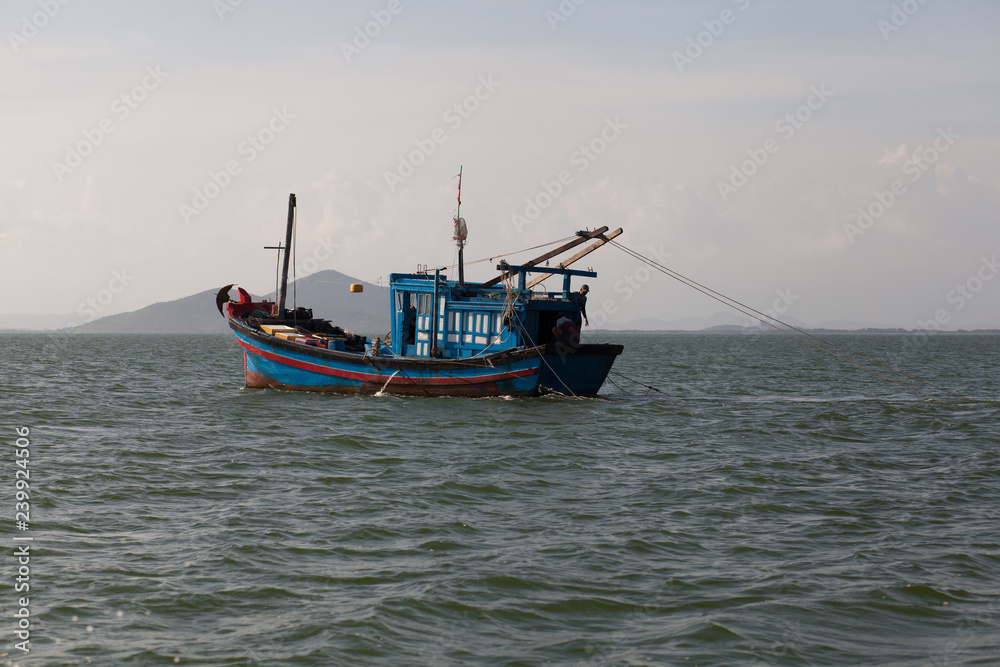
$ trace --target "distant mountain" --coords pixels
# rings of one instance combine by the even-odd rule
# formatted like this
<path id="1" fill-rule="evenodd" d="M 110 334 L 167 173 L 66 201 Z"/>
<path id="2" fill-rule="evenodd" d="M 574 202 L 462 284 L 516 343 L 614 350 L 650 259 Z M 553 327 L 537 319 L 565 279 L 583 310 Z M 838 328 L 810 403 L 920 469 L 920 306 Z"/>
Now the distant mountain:
<path id="1" fill-rule="evenodd" d="M 289 284 L 286 306 L 292 307 L 293 291 L 298 305 L 312 308 L 315 317 L 329 319 L 334 324 L 361 334 L 382 335 L 389 329 L 389 307 L 387 294 L 377 286 L 366 284 L 364 293 L 349 293 L 349 284 L 363 282 L 333 270 L 327 270 L 309 276 Z M 219 313 L 214 299 L 219 287 L 169 302 L 160 302 L 135 311 L 105 317 L 74 328 L 73 333 L 136 333 L 149 334 L 190 333 L 195 334 L 226 333 L 230 330 L 225 320 Z M 235 287 L 230 295 L 236 299 Z M 274 300 L 273 293 L 265 298 Z"/>
<path id="2" fill-rule="evenodd" d="M 136 311 L 107 316 L 79 326 L 73 329 L 73 333 L 106 333 L 153 334 L 182 333 L 204 334 L 209 333 L 224 333 L 228 328 L 224 320 L 219 314 L 215 304 L 215 294 L 218 288 L 172 301 L 156 303 Z"/>
<path id="3" fill-rule="evenodd" d="M 815 328 L 819 329 L 853 331 L 868 330 L 892 329 L 885 325 L 841 319 L 824 322 L 820 324 Z"/>
<path id="4" fill-rule="evenodd" d="M 349 284 L 363 282 L 331 269 L 310 275 L 289 285 L 288 307 L 298 304 L 312 309 L 315 317 L 328 319 L 335 325 L 367 336 L 382 336 L 389 330 L 389 307 L 387 289 L 364 282 L 365 292 L 349 293 Z M 228 333 L 229 327 L 216 308 L 215 297 L 218 287 L 183 298 L 154 304 L 136 311 L 109 316 L 76 327 L 72 333 L 131 333 L 154 334 L 185 333 L 197 334 Z M 749 318 L 735 313 L 720 312 L 708 318 L 687 318 L 668 321 L 651 318 L 591 327 L 590 331 L 745 333 L 754 329 L 748 326 Z M 0 315 L 0 332 L 29 332 L 62 330 L 79 315 L 13 315 Z M 816 332 L 907 333 L 906 329 L 883 328 L 867 323 L 842 320 L 827 322 L 817 327 L 810 327 L 788 315 L 783 320 L 799 328 Z M 970 333 L 998 333 L 997 329 L 977 329 Z M 759 332 L 772 333 L 775 329 L 757 324 Z M 276 297 L 271 293 L 265 297 L 271 301 Z M 235 287 L 230 296 L 236 297 Z"/>
<path id="5" fill-rule="evenodd" d="M 314 317 L 328 319 L 335 325 L 359 334 L 381 336 L 389 331 L 390 304 L 388 290 L 370 283 L 364 283 L 364 293 L 349 293 L 349 285 L 364 282 L 333 270 L 319 272 L 289 284 L 286 307 L 292 307 L 293 293 L 298 305 L 313 309 Z M 276 297 L 273 292 L 266 297 L 272 301 Z M 215 309 L 214 298 L 211 306 Z"/>

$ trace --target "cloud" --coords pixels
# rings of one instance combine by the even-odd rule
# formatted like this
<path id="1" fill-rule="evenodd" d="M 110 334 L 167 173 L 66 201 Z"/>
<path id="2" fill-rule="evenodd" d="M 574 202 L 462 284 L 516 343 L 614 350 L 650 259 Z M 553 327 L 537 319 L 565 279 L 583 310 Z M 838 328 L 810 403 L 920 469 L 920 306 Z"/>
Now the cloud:
<path id="1" fill-rule="evenodd" d="M 895 149 L 886 149 L 884 154 L 877 162 L 880 166 L 899 165 L 903 164 L 910 157 L 911 153 L 906 142 L 904 142 Z"/>
<path id="2" fill-rule="evenodd" d="M 92 291 L 113 267 L 143 266 L 143 290 L 130 290 L 115 306 L 179 297 L 273 265 L 269 246 L 282 236 L 288 192 L 299 194 L 299 243 L 336 239 L 329 267 L 367 279 L 420 265 L 450 265 L 454 260 L 451 225 L 458 165 L 466 166 L 462 212 L 470 227 L 469 258 L 535 245 L 603 224 L 625 227 L 624 243 L 638 249 L 662 243 L 684 270 L 717 286 L 769 297 L 776 288 L 802 284 L 802 316 L 815 307 L 819 321 L 837 316 L 910 322 L 948 278 L 948 267 L 1000 242 L 995 220 L 1000 208 L 999 145 L 988 130 L 996 104 L 993 32 L 976 10 L 955 8 L 930 29 L 934 8 L 886 46 L 873 26 L 878 14 L 859 2 L 804 9 L 792 2 L 753 4 L 691 69 L 679 75 L 669 55 L 710 16 L 701 4 L 627 2 L 588 6 L 552 33 L 538 4 L 501 2 L 487 11 L 472 3 L 446 15 L 438 7 L 413 4 L 349 65 L 336 47 L 369 11 L 330 5 L 294 9 L 247 2 L 222 24 L 208 5 L 178 4 L 140 10 L 123 1 L 103 15 L 73 3 L 4 73 L 17 96 L 0 114 L 10 132 L 0 173 L 4 261 L 0 281 L 16 285 L 30 269 L 47 277 L 14 293 L 8 309 L 28 311 L 44 298 L 52 311 L 69 311 L 80 300 L 53 287 L 86 283 Z M 133 85 L 145 66 L 160 63 L 171 76 L 68 179 L 57 184 L 51 165 Z M 720 201 L 715 184 L 775 132 L 775 122 L 802 104 L 812 85 L 825 85 L 836 95 L 726 202 Z M 630 126 L 618 140 L 520 234 L 510 219 L 564 169 L 576 169 L 570 157 L 615 116 Z M 848 243 L 842 227 L 898 178 L 908 191 L 857 244 Z M 234 158 L 243 169 L 202 213 L 185 226 L 177 208 Z M 448 135 L 395 193 L 388 190 L 383 174 L 439 126 Z M 284 105 L 297 116 L 287 130 L 251 162 L 238 153 L 240 144 Z M 964 135 L 914 183 L 902 169 L 933 145 L 935 129 L 952 124 Z M 442 116 L 489 74 L 503 85 L 454 131 Z M 655 290 L 645 290 L 626 306 L 646 317 L 702 307 L 673 292 L 669 305 Z M 634 268 L 623 254 L 609 249 L 588 259 L 611 279 Z M 847 302 L 837 288 L 857 275 L 882 289 Z M 929 293 L 912 294 L 918 279 Z"/>

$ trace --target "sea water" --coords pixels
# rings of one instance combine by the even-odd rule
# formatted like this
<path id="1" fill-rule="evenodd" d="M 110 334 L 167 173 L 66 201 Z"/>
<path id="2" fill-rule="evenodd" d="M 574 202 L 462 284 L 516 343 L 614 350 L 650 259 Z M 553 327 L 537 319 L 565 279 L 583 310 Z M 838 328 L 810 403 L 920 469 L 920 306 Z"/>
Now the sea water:
<path id="1" fill-rule="evenodd" d="M 993 665 L 1000 657 L 1000 336 L 834 336 L 835 343 L 973 400 L 903 379 L 933 399 L 780 335 L 584 335 L 591 342 L 622 342 L 626 348 L 600 398 L 485 399 L 349 397 L 243 389 L 241 351 L 230 336 L 1 336 L 2 425 L 2 661 L 23 665 Z M 30 472 L 29 522 L 14 523 L 18 470 Z M 27 618 L 29 645 L 15 634 Z"/>

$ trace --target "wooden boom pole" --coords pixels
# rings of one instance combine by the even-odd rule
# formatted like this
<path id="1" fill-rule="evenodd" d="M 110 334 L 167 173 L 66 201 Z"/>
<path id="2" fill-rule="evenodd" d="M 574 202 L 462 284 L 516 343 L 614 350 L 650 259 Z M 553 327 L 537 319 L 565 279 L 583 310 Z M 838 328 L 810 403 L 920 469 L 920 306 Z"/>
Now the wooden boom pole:
<path id="1" fill-rule="evenodd" d="M 523 264 L 524 267 L 533 267 L 547 260 L 582 244 L 591 239 L 599 237 L 610 229 L 606 225 L 591 232 L 578 232 L 579 237 L 563 245 L 556 249 L 542 255 Z M 503 280 L 502 275 L 482 284 L 482 287 L 491 287 L 498 284 Z"/>
<path id="2" fill-rule="evenodd" d="M 560 269 L 566 268 L 585 256 L 596 250 L 622 233 L 622 227 L 603 236 L 596 242 L 554 267 Z M 526 290 L 550 277 L 555 274 L 541 274 L 526 284 Z"/>

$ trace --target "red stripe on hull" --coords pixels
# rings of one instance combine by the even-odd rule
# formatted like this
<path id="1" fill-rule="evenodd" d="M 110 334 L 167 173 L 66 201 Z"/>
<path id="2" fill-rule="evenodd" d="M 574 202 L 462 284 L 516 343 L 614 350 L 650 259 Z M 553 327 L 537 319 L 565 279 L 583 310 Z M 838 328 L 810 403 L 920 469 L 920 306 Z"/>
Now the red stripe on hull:
<path id="1" fill-rule="evenodd" d="M 252 346 L 238 338 L 239 343 L 245 350 L 244 354 L 251 353 L 274 362 L 311 372 L 372 384 L 381 384 L 387 380 L 388 376 L 379 374 L 361 373 L 332 368 L 285 357 Z M 398 375 L 394 380 L 405 381 L 413 385 L 428 386 L 485 384 L 533 375 L 539 372 L 539 368 L 530 368 L 517 371 L 488 375 L 470 376 L 466 378 L 412 378 Z M 275 387 L 274 381 L 246 370 L 247 387 Z M 250 384 L 252 375 L 254 384 Z"/>

